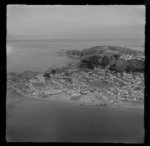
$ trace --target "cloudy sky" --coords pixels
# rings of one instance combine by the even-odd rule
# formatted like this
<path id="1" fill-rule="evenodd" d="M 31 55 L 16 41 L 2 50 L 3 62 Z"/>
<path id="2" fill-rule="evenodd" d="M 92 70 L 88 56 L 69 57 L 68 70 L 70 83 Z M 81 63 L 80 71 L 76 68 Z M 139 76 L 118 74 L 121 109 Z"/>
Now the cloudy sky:
<path id="1" fill-rule="evenodd" d="M 54 38 L 95 38 L 99 39 L 106 38 L 112 38 L 116 39 L 121 38 L 144 38 L 145 24 L 145 5 L 138 5 L 132 6 L 126 5 L 122 6 L 118 5 L 109 6 L 91 6 L 87 5 L 83 6 L 67 6 L 55 5 L 57 6 L 51 5 L 44 6 L 20 5 L 7 5 L 7 36 L 14 36 L 18 35 L 25 36 L 36 36 Z"/>

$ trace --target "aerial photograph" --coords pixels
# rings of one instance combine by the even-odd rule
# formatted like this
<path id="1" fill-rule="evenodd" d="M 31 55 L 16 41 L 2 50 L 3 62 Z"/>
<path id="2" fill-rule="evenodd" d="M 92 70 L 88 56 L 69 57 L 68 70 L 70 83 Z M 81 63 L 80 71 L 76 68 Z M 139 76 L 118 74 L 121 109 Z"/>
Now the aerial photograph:
<path id="1" fill-rule="evenodd" d="M 6 142 L 40 142 L 99 143 L 145 143 L 144 102 L 145 80 L 144 76 L 145 66 L 145 5 L 21 5 L 7 5 L 7 14 L 6 21 L 7 27 L 6 46 L 7 64 L 6 111 Z"/>

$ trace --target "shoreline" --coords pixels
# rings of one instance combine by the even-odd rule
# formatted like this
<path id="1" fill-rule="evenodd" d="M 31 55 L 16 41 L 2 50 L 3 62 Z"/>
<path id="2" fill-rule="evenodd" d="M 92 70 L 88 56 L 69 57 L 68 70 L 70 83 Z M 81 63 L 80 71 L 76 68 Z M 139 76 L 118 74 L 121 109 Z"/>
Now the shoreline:
<path id="1" fill-rule="evenodd" d="M 115 108 L 127 109 L 128 110 L 132 109 L 139 110 L 144 110 L 144 104 L 136 104 L 138 105 L 131 103 L 121 103 L 117 105 L 110 104 L 102 105 L 94 103 L 86 103 L 79 101 L 73 101 L 70 99 L 69 98 L 70 98 L 69 95 L 65 95 L 65 93 L 63 93 L 52 95 L 49 96 L 44 98 L 40 97 L 38 97 L 38 95 L 25 94 L 20 91 L 17 90 L 16 92 L 17 92 L 23 96 L 23 97 L 36 100 L 45 101 L 53 102 L 66 103 L 72 104 L 80 106 L 99 107 Z M 63 98 L 63 96 L 68 96 L 68 98 L 68 99 Z"/>

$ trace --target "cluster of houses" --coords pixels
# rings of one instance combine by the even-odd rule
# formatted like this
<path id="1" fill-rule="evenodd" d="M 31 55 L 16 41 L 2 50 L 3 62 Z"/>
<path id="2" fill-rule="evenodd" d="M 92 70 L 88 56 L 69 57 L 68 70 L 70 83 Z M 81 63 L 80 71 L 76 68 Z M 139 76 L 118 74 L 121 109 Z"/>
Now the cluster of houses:
<path id="1" fill-rule="evenodd" d="M 75 72 L 77 73 L 73 73 L 71 77 L 72 82 L 67 82 L 66 78 L 62 75 L 63 76 L 59 75 L 58 77 L 54 77 L 50 82 L 54 82 L 55 85 L 58 84 L 59 88 L 55 88 L 55 86 L 47 84 L 44 77 L 43 78 L 43 74 L 38 74 L 35 79 L 31 79 L 30 82 L 30 87 L 32 90 L 34 95 L 35 94 L 40 94 L 47 95 L 60 93 L 64 92 L 71 96 L 81 96 L 83 92 L 83 94 L 88 94 L 91 90 L 92 88 L 93 90 L 95 89 L 91 87 L 93 86 L 88 87 L 88 84 L 83 83 L 86 81 L 82 81 L 84 78 L 88 79 L 92 77 L 93 79 L 93 80 L 98 78 L 98 74 L 97 76 L 92 72 L 88 73 L 80 73 L 82 74 Z M 137 81 L 137 79 L 133 79 L 132 75 L 131 74 L 123 73 L 123 75 L 118 75 L 116 76 L 111 74 L 108 70 L 106 74 L 106 70 L 97 70 L 99 71 L 97 72 L 102 74 L 100 76 L 105 79 L 105 81 L 113 83 L 118 83 L 118 88 L 120 82 L 123 82 L 126 88 L 123 89 L 122 87 L 117 89 L 116 91 L 114 87 L 112 87 L 112 86 L 106 89 L 103 89 L 105 94 L 109 95 L 112 97 L 112 100 L 118 97 L 125 97 L 130 98 L 128 94 L 128 92 L 130 88 L 130 81 Z M 111 89 L 111 90 L 108 89 L 112 88 Z M 107 75 L 107 79 L 106 77 Z M 102 80 L 101 78 L 100 80 Z M 97 89 L 96 91 L 98 91 Z M 141 92 L 140 90 L 139 92 Z M 81 77 L 81 80 L 80 79 Z"/>
<path id="2" fill-rule="evenodd" d="M 45 81 L 45 77 L 44 79 L 43 74 L 40 74 L 36 76 L 38 78 L 36 79 L 32 79 L 30 80 L 30 84 L 29 85 L 32 90 L 34 94 L 44 94 L 42 95 L 55 94 L 63 92 L 62 91 L 58 89 L 54 89 L 53 87 L 47 86 L 46 87 Z"/>
<path id="3" fill-rule="evenodd" d="M 125 55 L 121 55 L 120 58 L 126 60 L 136 59 L 139 60 L 146 58 L 145 57 L 141 55 L 142 56 L 138 56 L 127 54 L 123 54 Z"/>

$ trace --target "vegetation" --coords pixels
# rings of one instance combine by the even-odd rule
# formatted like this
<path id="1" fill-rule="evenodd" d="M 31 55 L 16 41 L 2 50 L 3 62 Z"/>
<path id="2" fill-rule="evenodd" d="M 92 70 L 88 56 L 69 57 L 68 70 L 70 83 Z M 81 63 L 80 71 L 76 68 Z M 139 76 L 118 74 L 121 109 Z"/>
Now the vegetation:
<path id="1" fill-rule="evenodd" d="M 117 59 L 113 56 L 110 57 L 114 59 L 109 59 L 111 58 L 107 56 L 101 57 L 95 55 L 87 58 L 85 58 L 80 61 L 79 68 L 83 68 L 94 69 L 96 67 L 106 68 L 111 70 L 112 71 L 125 72 L 123 71 L 128 72 L 144 72 L 144 61 L 135 59 L 128 60 L 124 60 L 119 58 Z M 113 62 L 111 61 L 114 60 Z"/>
<path id="2" fill-rule="evenodd" d="M 138 55 L 144 55 L 144 53 L 140 51 L 136 51 L 131 49 L 119 47 L 117 46 L 98 46 L 87 49 L 79 50 L 70 50 L 66 52 L 67 55 L 72 56 L 78 56 L 76 57 L 80 58 L 80 63 L 79 61 L 78 67 L 83 69 L 93 69 L 96 67 L 100 67 L 104 69 L 108 69 L 112 71 L 124 72 L 144 72 L 144 60 L 133 59 L 127 60 L 120 58 L 121 55 L 127 54 L 135 56 Z"/>
<path id="3" fill-rule="evenodd" d="M 66 54 L 69 56 L 84 57 L 90 56 L 93 55 L 99 55 L 104 54 L 104 51 L 106 54 L 106 51 L 113 53 L 117 54 L 116 53 L 116 51 L 119 55 L 123 53 L 127 54 L 131 54 L 136 55 L 142 54 L 144 53 L 140 51 L 136 51 L 128 48 L 116 46 L 96 46 L 91 48 L 80 50 L 82 51 L 78 50 L 70 50 L 66 51 Z"/>

